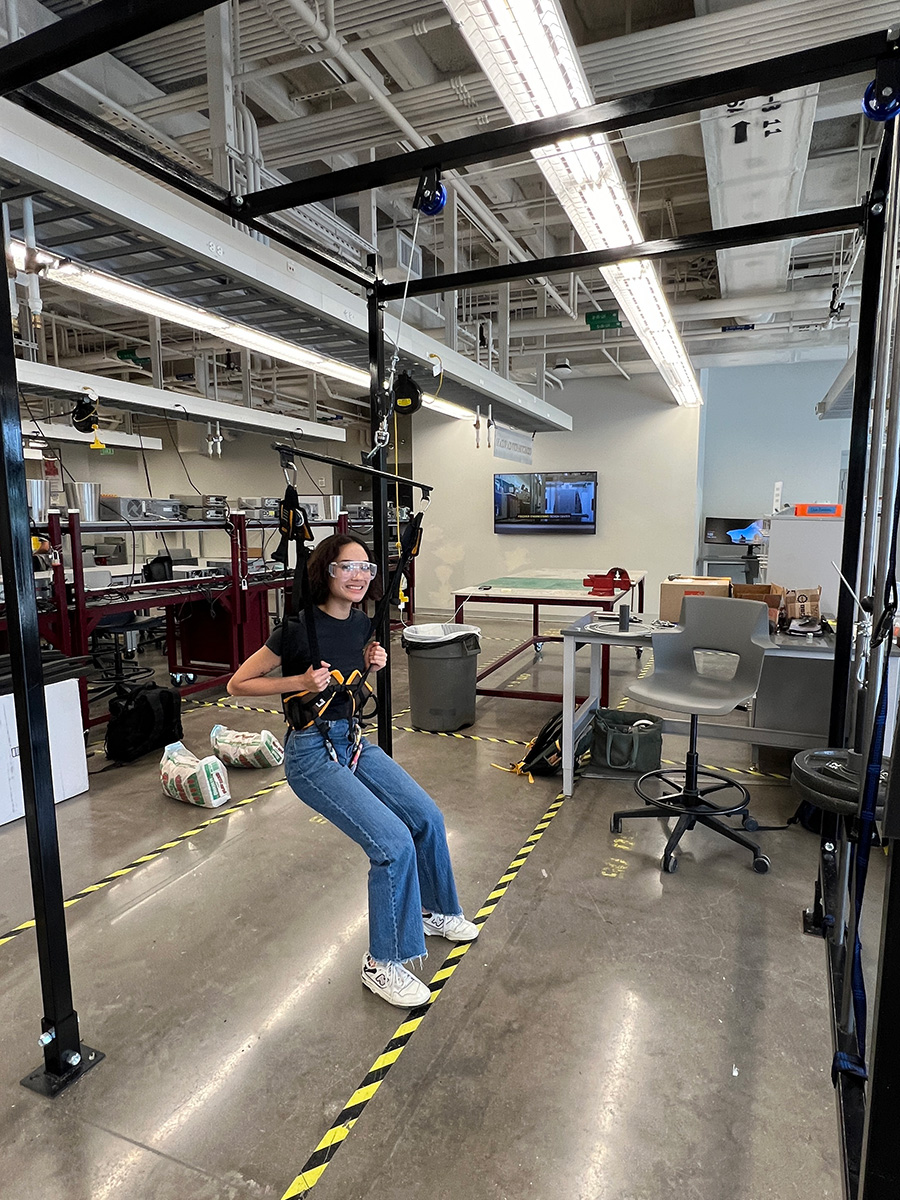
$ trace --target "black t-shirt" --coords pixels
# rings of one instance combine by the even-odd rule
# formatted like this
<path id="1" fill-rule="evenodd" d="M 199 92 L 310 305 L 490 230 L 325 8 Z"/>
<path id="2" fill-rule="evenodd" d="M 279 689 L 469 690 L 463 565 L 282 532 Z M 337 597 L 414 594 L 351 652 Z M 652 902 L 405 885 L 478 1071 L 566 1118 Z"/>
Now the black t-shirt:
<path id="1" fill-rule="evenodd" d="M 321 658 L 346 679 L 356 670 L 365 672 L 363 649 L 371 639 L 373 627 L 371 619 L 361 610 L 352 609 L 348 618 L 338 620 L 315 606 L 314 615 Z M 305 615 L 289 619 L 273 631 L 266 643 L 267 648 L 282 658 L 282 673 L 287 676 L 303 674 L 311 666 L 311 656 L 308 643 Z M 351 708 L 350 701 L 337 697 L 328 708 L 328 719 L 344 719 L 350 715 Z"/>

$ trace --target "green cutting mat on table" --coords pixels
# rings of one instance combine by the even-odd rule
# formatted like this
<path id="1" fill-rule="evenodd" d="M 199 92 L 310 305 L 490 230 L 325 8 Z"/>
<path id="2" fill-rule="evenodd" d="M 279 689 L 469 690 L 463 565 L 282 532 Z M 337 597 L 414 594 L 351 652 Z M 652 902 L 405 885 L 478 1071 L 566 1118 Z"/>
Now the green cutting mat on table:
<path id="1" fill-rule="evenodd" d="M 538 591 L 567 590 L 577 590 L 581 581 L 573 579 L 534 578 L 522 577 L 502 577 L 487 581 L 488 585 L 520 589 L 530 589 Z"/>

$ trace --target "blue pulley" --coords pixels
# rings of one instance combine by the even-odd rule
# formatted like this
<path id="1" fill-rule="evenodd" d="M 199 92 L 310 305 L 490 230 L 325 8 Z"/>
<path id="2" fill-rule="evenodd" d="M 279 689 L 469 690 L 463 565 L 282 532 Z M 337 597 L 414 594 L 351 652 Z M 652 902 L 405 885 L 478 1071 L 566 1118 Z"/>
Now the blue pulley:
<path id="1" fill-rule="evenodd" d="M 876 89 L 876 80 L 872 80 L 867 87 L 861 105 L 863 113 L 872 120 L 883 122 L 893 119 L 900 110 L 900 95 L 894 94 L 888 100 L 878 96 Z"/>
<path id="2" fill-rule="evenodd" d="M 447 200 L 447 193 L 443 183 L 438 183 L 433 192 L 422 199 L 418 206 L 420 210 L 425 216 L 432 217 L 437 216 L 445 207 Z"/>

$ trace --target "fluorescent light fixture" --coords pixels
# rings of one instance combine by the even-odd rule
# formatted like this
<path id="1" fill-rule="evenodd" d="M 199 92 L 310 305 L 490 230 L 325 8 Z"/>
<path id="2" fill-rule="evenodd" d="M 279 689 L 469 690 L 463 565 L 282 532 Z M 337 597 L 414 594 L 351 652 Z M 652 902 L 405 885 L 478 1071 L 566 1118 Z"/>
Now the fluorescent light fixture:
<path id="1" fill-rule="evenodd" d="M 433 411 L 452 418 L 463 420 L 473 420 L 475 415 L 473 411 L 439 397 L 425 394 L 422 400 L 423 406 Z"/>
<path id="2" fill-rule="evenodd" d="M 594 104 L 588 81 L 557 0 L 446 0 L 446 5 L 458 23 L 477 61 L 485 72 L 513 121 L 519 123 L 568 112 Z M 531 152 L 587 248 L 599 250 L 641 242 L 643 237 L 607 136 L 593 133 Z M 653 266 L 648 262 L 635 261 L 604 268 L 602 272 L 622 310 L 679 404 L 696 405 L 703 403 L 698 383 Z"/>
<path id="3" fill-rule="evenodd" d="M 78 443 L 90 448 L 93 436 L 91 433 L 82 433 L 68 425 L 56 424 L 49 420 L 42 420 L 39 424 L 25 418 L 22 422 L 23 437 L 36 441 Z M 101 428 L 102 440 L 105 446 L 117 448 L 140 450 L 162 450 L 163 446 L 161 439 L 146 435 L 141 438 L 137 435 Z M 42 458 L 41 449 L 35 449 L 33 457 Z M 25 454 L 26 458 L 33 455 Z"/>
<path id="4" fill-rule="evenodd" d="M 368 372 L 306 349 L 293 343 L 142 286 L 130 283 L 70 260 L 55 257 L 39 249 L 29 252 L 23 243 L 13 240 L 10 244 L 10 253 L 17 270 L 26 270 L 26 263 L 40 265 L 42 277 L 46 280 L 151 316 L 210 334 L 245 348 L 366 389 L 370 386 Z"/>
<path id="5" fill-rule="evenodd" d="M 38 248 L 29 251 L 21 240 L 10 240 L 9 251 L 16 270 L 23 271 L 33 264 L 41 266 L 41 276 L 46 280 L 157 318 L 207 333 L 256 353 L 287 362 L 368 391 L 370 384 L 369 372 L 309 350 L 289 341 L 238 322 L 230 321 L 213 313 L 141 286 L 130 283 L 67 259 L 62 259 Z M 469 419 L 473 415 L 470 410 L 435 397 L 426 396 L 423 402 L 437 412 L 460 419 Z"/>

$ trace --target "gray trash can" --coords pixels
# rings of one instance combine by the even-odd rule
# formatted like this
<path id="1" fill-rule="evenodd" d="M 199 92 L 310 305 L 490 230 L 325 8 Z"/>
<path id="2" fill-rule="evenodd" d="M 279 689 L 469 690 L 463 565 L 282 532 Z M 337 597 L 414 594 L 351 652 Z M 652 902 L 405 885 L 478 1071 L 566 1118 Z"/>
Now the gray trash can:
<path id="1" fill-rule="evenodd" d="M 414 727 L 433 732 L 451 732 L 475 722 L 477 659 L 480 648 L 480 628 L 471 624 L 414 624 L 403 631 L 401 643 L 408 656 L 408 668 L 411 722 Z"/>

